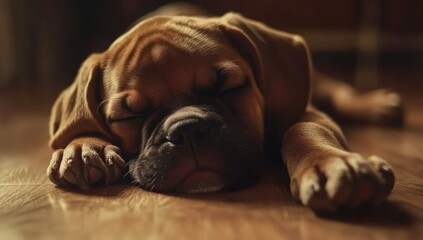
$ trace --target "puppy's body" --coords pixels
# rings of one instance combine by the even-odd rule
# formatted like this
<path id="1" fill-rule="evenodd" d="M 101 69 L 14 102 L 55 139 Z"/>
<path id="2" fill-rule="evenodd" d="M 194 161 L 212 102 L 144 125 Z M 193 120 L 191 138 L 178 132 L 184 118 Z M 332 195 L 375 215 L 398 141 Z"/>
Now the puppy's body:
<path id="1" fill-rule="evenodd" d="M 318 210 L 333 210 L 340 206 L 352 207 L 381 202 L 391 191 L 394 179 L 389 165 L 382 159 L 375 156 L 368 158 L 348 152 L 345 140 L 339 127 L 325 115 L 314 108 L 309 102 L 313 69 L 307 47 L 301 37 L 272 29 L 262 24 L 245 18 L 237 14 L 230 13 L 221 17 L 211 18 L 168 16 L 153 17 L 139 23 L 118 39 L 103 53 L 91 55 L 84 63 L 73 85 L 63 92 L 53 108 L 51 123 L 51 146 L 55 149 L 48 173 L 53 182 L 62 186 L 76 185 L 83 188 L 98 182 L 110 183 L 121 177 L 126 161 L 132 178 L 143 188 L 154 191 L 207 192 L 230 188 L 255 179 L 259 174 L 266 151 L 280 152 L 291 177 L 291 188 L 294 196 L 304 204 Z"/>

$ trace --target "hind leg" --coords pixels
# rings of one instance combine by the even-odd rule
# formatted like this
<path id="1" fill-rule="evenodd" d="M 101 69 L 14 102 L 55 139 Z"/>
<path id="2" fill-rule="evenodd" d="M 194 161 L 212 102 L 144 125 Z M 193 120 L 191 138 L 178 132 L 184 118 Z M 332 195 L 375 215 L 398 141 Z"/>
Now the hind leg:
<path id="1" fill-rule="evenodd" d="M 318 72 L 315 72 L 313 101 L 315 101 L 316 105 L 334 115 L 335 117 L 348 120 L 383 125 L 399 126 L 403 124 L 404 113 L 403 112 L 403 106 L 401 98 L 397 93 L 386 89 L 375 90 L 363 93 L 358 92 L 353 86 L 330 77 Z"/>

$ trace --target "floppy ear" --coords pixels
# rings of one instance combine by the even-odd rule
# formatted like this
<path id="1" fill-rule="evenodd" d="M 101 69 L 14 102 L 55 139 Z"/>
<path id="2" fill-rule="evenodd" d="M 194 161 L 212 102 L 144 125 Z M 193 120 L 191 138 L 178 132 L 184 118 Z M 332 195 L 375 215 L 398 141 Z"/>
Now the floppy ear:
<path id="1" fill-rule="evenodd" d="M 265 110 L 267 122 L 267 126 L 275 131 L 277 128 L 281 133 L 298 120 L 309 102 L 310 97 L 311 81 L 311 61 L 307 46 L 302 38 L 296 35 L 291 34 L 273 29 L 263 24 L 244 17 L 235 13 L 229 13 L 221 17 L 225 27 L 225 31 L 229 40 L 234 47 L 238 49 L 241 54 L 249 60 L 254 72 L 257 84 L 263 95 L 265 103 Z"/>
<path id="2" fill-rule="evenodd" d="M 94 137 L 107 138 L 109 135 L 97 110 L 99 103 L 99 93 L 98 88 L 102 80 L 102 76 L 99 58 L 100 54 L 91 54 L 84 62 L 80 68 L 74 82 L 66 89 L 62 92 L 54 104 L 52 109 L 50 121 L 50 146 L 54 149 L 64 148 L 74 139 L 80 137 Z"/>

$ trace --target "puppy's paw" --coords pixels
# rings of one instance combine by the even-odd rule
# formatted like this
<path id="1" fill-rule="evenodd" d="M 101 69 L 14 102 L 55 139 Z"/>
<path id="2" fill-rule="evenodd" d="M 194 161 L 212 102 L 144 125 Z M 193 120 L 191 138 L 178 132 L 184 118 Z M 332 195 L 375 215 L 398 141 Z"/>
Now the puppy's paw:
<path id="1" fill-rule="evenodd" d="M 294 196 L 305 205 L 317 211 L 333 211 L 339 208 L 355 208 L 367 205 L 376 205 L 382 202 L 388 196 L 392 189 L 395 181 L 394 174 L 391 167 L 386 161 L 379 157 L 373 156 L 365 158 L 358 154 L 352 154 L 342 157 L 333 157 L 321 160 L 314 165 L 307 168 L 299 174 L 294 174 L 291 184 L 291 190 Z"/>
<path id="2" fill-rule="evenodd" d="M 125 166 L 125 162 L 120 155 L 120 150 L 118 147 L 93 141 L 95 142 L 75 142 L 70 144 L 64 149 L 59 149 L 54 152 L 49 166 L 47 170 L 47 174 L 51 181 L 57 185 L 66 187 L 69 186 L 77 186 L 82 189 L 88 189 L 91 185 L 102 182 L 109 184 L 116 181 L 121 178 Z"/>
<path id="3" fill-rule="evenodd" d="M 367 103 L 369 108 L 369 121 L 377 124 L 394 125 L 403 125 L 403 107 L 402 100 L 399 94 L 385 89 L 372 91 L 359 96 L 363 99 L 363 105 Z"/>
<path id="4" fill-rule="evenodd" d="M 340 96 L 334 101 L 335 113 L 341 117 L 349 118 L 350 119 L 375 124 L 397 126 L 403 125 L 404 119 L 404 108 L 401 96 L 395 92 L 385 89 L 380 89 L 352 96 L 347 98 Z"/>

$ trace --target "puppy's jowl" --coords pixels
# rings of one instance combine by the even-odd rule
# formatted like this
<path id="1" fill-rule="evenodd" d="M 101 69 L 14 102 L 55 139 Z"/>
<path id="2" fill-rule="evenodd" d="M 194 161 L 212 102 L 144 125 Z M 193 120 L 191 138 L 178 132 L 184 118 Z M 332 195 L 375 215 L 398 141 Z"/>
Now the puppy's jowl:
<path id="1" fill-rule="evenodd" d="M 83 63 L 73 84 L 61 93 L 53 108 L 51 119 L 51 147 L 55 150 L 48 171 L 51 181 L 60 186 L 73 186 L 85 189 L 94 184 L 109 184 L 122 178 L 126 164 L 131 177 L 144 189 L 161 192 L 210 192 L 233 188 L 256 179 L 264 162 L 265 143 L 275 148 L 266 150 L 280 153 L 290 176 L 293 196 L 304 204 L 316 210 L 332 210 L 342 207 L 356 207 L 366 204 L 377 204 L 385 199 L 393 187 L 394 175 L 388 163 L 375 155 L 368 158 L 348 151 L 342 132 L 334 122 L 310 104 L 311 81 L 313 70 L 307 46 L 301 37 L 280 31 L 230 12 L 222 17 L 208 18 L 158 16 L 142 21 L 120 37 L 105 52 L 93 54 Z"/>

